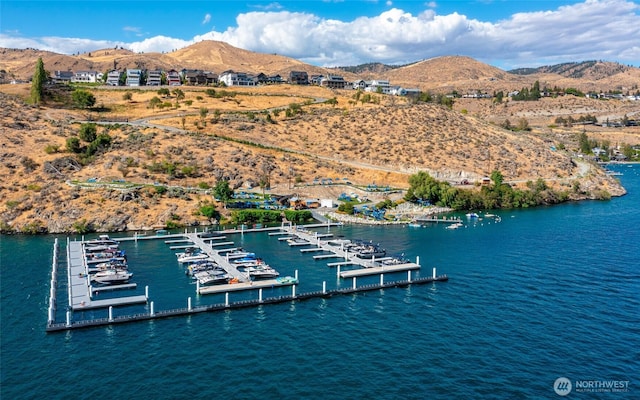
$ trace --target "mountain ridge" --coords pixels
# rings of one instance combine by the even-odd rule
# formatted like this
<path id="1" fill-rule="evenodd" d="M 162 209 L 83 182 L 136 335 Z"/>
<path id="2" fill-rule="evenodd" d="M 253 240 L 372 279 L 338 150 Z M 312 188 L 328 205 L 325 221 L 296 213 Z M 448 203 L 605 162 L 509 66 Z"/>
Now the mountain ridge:
<path id="1" fill-rule="evenodd" d="M 304 70 L 310 74 L 342 74 L 346 80 L 367 79 L 386 79 L 397 85 L 435 91 L 485 91 L 512 90 L 531 85 L 536 79 L 548 86 L 568 86 L 588 90 L 610 90 L 636 87 L 640 79 L 640 68 L 632 67 L 613 62 L 601 61 L 586 61 L 565 63 L 534 68 L 523 68 L 506 71 L 466 56 L 441 56 L 399 66 L 374 63 L 328 68 L 306 64 L 296 59 L 277 54 L 264 54 L 241 49 L 221 41 L 202 41 L 180 49 L 166 53 L 134 53 L 123 48 L 103 49 L 75 55 L 65 55 L 42 50 L 0 48 L 0 72 L 4 71 L 5 81 L 13 79 L 29 80 L 38 57 L 42 57 L 48 72 L 57 71 L 96 70 L 102 72 L 115 68 L 178 69 L 202 69 L 220 73 L 226 70 L 259 74 L 280 75 L 286 78 L 291 70 Z"/>

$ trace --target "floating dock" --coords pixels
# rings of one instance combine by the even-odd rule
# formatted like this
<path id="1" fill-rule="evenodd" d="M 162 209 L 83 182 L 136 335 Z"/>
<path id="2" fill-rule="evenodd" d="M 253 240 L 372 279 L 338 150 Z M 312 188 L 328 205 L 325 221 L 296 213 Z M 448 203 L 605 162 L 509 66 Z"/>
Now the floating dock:
<path id="1" fill-rule="evenodd" d="M 387 288 L 448 281 L 447 275 L 437 276 L 434 267 L 432 276 L 412 279 L 412 271 L 420 268 L 419 257 L 414 264 L 410 262 L 394 264 L 386 263 L 391 257 L 363 259 L 354 254 L 349 254 L 342 246 L 321 239 L 332 235 L 312 232 L 307 228 L 342 225 L 327 223 L 298 227 L 288 226 L 247 229 L 243 227 L 239 229 L 222 231 L 228 233 L 267 232 L 273 236 L 288 235 L 306 240 L 311 247 L 299 250 L 303 252 L 325 252 L 330 253 L 314 255 L 315 259 L 340 258 L 345 260 L 327 264 L 337 266 L 337 274 L 341 279 L 352 279 L 351 287 L 342 287 L 331 290 L 326 290 L 326 282 L 322 282 L 322 291 L 297 294 L 296 290 L 298 282 L 297 271 L 295 278 L 283 279 L 252 280 L 248 274 L 237 270 L 228 253 L 239 248 L 215 248 L 232 242 L 212 242 L 224 239 L 222 235 L 202 238 L 198 232 L 168 235 L 142 236 L 114 239 L 118 241 L 130 241 L 160 239 L 169 239 L 166 243 L 194 243 L 189 246 L 198 247 L 226 271 L 233 278 L 237 279 L 239 283 L 207 286 L 197 285 L 197 294 L 225 293 L 225 303 L 204 306 L 192 307 L 190 296 L 187 300 L 187 308 L 176 309 L 156 312 L 153 301 L 149 302 L 147 286 L 144 296 L 132 296 L 100 300 L 93 300 L 93 294 L 100 291 L 136 288 L 136 283 L 92 288 L 85 256 L 83 242 L 70 242 L 67 238 L 67 267 L 69 306 L 65 323 L 55 323 L 55 293 L 57 269 L 57 240 L 54 246 L 49 314 L 46 331 L 52 332 L 171 317 L 199 313 L 243 308 L 266 304 L 275 304 L 317 298 L 325 298 L 341 294 L 349 294 Z M 76 321 L 72 321 L 71 310 L 76 311 L 97 308 L 109 308 L 109 318 Z M 112 308 L 120 305 L 149 303 L 149 311 L 141 314 L 113 317 Z M 229 295 L 232 291 L 258 290 L 258 299 L 229 302 Z M 291 295 L 263 298 L 263 289 L 280 287 L 291 286 Z M 379 283 L 361 286 L 357 286 L 357 277 L 379 274 Z M 385 282 L 385 274 L 407 271 L 406 279 Z M 340 267 L 345 265 L 354 265 L 360 268 L 340 272 Z M 454 223 L 460 220 L 438 220 L 430 219 L 424 222 L 443 222 Z"/>
<path id="2" fill-rule="evenodd" d="M 306 240 L 308 245 L 316 246 L 317 247 L 301 249 L 300 252 L 319 252 L 323 251 L 329 254 L 321 254 L 313 255 L 313 259 L 317 260 L 328 259 L 341 259 L 345 260 L 327 263 L 328 267 L 337 267 L 349 265 L 356 265 L 362 268 L 344 272 L 338 275 L 343 278 L 358 276 L 372 275 L 384 273 L 397 272 L 420 269 L 419 262 L 414 263 L 406 262 L 393 265 L 387 265 L 383 262 L 392 259 L 391 257 L 373 258 L 362 258 L 345 250 L 343 246 L 331 244 L 327 241 L 320 240 L 324 237 L 331 236 L 331 234 L 320 234 L 308 230 L 304 228 L 290 227 L 282 227 L 284 233 Z"/>
<path id="3" fill-rule="evenodd" d="M 121 306 L 135 304 L 146 303 L 148 299 L 146 295 L 131 296 L 100 300 L 93 299 L 93 293 L 102 289 L 109 290 L 110 286 L 98 287 L 93 287 L 91 281 L 85 255 L 83 242 L 79 241 L 69 241 L 67 247 L 67 260 L 69 293 L 69 305 L 71 309 L 75 311 L 102 308 L 107 308 L 111 306 Z"/>
<path id="4" fill-rule="evenodd" d="M 261 280 L 257 280 L 246 282 L 242 282 L 231 284 L 225 284 L 205 286 L 201 286 L 196 290 L 200 294 L 209 294 L 230 292 L 234 291 L 251 290 L 256 289 L 289 286 L 296 284 L 298 281 L 280 281 L 276 279 L 265 279 Z"/>
<path id="5" fill-rule="evenodd" d="M 151 301 L 150 313 L 80 321 L 67 321 L 67 323 L 48 323 L 45 331 L 50 332 L 64 331 L 140 321 L 190 315 L 205 312 L 212 312 L 245 308 L 269 304 L 277 304 L 295 301 L 300 301 L 317 298 L 328 298 L 338 295 L 350 294 L 395 287 L 405 287 L 415 284 L 425 284 L 437 282 L 446 282 L 449 278 L 445 275 L 440 276 L 385 282 L 357 287 L 352 286 L 330 290 L 325 290 L 326 286 L 323 282 L 323 290 L 299 294 L 295 294 L 294 288 L 291 295 L 281 296 L 262 299 L 228 302 L 205 306 L 191 307 L 191 297 L 187 301 L 187 308 L 155 312 Z"/>

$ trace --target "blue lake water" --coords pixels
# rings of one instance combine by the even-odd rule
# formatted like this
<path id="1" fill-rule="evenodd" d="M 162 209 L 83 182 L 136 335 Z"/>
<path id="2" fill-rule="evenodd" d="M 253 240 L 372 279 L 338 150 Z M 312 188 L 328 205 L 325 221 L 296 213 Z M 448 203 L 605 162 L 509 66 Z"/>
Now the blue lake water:
<path id="1" fill-rule="evenodd" d="M 454 231 L 441 225 L 419 228 L 403 226 L 349 226 L 318 229 L 340 237 L 366 239 L 382 245 L 392 254 L 401 253 L 424 266 L 419 275 L 430 275 L 432 266 L 450 277 L 450 281 L 227 311 L 56 333 L 45 334 L 54 236 L 0 236 L 1 334 L 0 395 L 1 399 L 114 399 L 191 399 L 195 398 L 294 399 L 559 398 L 552 389 L 555 379 L 630 381 L 627 393 L 571 393 L 567 398 L 640 398 L 640 165 L 611 167 L 624 173 L 620 178 L 629 195 L 603 202 L 589 201 L 535 209 L 498 211 L 501 222 L 486 218 Z M 126 295 L 143 293 L 147 284 L 156 311 L 184 307 L 191 296 L 194 306 L 224 302 L 221 295 L 198 296 L 169 247 L 161 241 L 123 242 L 138 289 Z M 298 271 L 301 282 L 297 292 L 320 290 L 325 280 L 329 289 L 352 284 L 335 278 L 335 270 L 263 232 L 228 237 L 236 244 L 256 253 L 286 276 Z M 59 277 L 57 321 L 64 321 L 66 284 L 63 271 Z M 115 315 L 149 311 L 148 304 L 114 309 Z M 106 311 L 75 313 L 74 319 L 105 317 Z M 290 293 L 290 289 L 265 289 L 264 297 Z M 231 294 L 232 302 L 258 294 Z"/>

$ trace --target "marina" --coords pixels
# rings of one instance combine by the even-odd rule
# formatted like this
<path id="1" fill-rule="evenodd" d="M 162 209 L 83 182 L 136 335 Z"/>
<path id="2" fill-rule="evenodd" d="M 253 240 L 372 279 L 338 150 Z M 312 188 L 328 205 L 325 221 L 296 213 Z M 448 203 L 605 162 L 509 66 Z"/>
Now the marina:
<path id="1" fill-rule="evenodd" d="M 55 321 L 56 307 L 58 244 L 54 245 L 49 314 L 46 331 L 50 332 L 183 315 L 316 298 L 402 286 L 448 281 L 447 275 L 436 276 L 435 267 L 432 275 L 427 277 L 413 277 L 412 271 L 421 269 L 418 257 L 414 263 L 404 259 L 386 256 L 386 250 L 370 242 L 333 237 L 332 233 L 320 233 L 312 228 L 330 228 L 332 223 L 296 226 L 289 223 L 276 227 L 244 228 L 222 231 L 213 235 L 207 232 L 166 233 L 110 239 L 104 234 L 99 239 L 75 241 L 67 240 L 66 256 L 68 287 L 68 304 L 65 322 Z M 155 311 L 154 302 L 149 300 L 149 286 L 145 286 L 144 295 L 120 296 L 113 294 L 107 298 L 95 298 L 99 294 L 138 289 L 138 283 L 128 282 L 134 274 L 127 270 L 126 257 L 118 248 L 120 242 L 161 239 L 172 250 L 185 250 L 176 254 L 178 263 L 195 283 L 195 295 L 224 295 L 224 302 L 205 305 L 192 306 L 192 297 L 186 297 L 187 308 Z M 347 286 L 328 289 L 326 280 L 317 284 L 317 290 L 298 293 L 298 270 L 291 276 L 279 277 L 279 273 L 255 255 L 228 239 L 228 235 L 251 233 L 265 232 L 302 253 L 323 253 L 311 256 L 316 260 L 335 259 L 339 261 L 326 263 L 326 267 L 337 267 L 335 275 L 339 280 L 351 280 Z M 74 320 L 72 313 L 99 309 L 108 310 L 108 317 Z M 114 307 L 141 305 L 145 308 L 145 312 L 113 316 Z M 111 252 L 104 254 L 105 262 L 93 262 L 98 251 L 118 252 L 123 260 L 110 259 Z M 379 275 L 377 283 L 358 284 L 357 278 Z M 251 294 L 249 299 L 229 299 L 232 292 Z M 405 278 L 387 276 L 407 272 Z M 290 293 L 281 293 L 276 289 L 288 287 Z"/>
<path id="2" fill-rule="evenodd" d="M 93 298 L 98 291 L 109 291 L 119 289 L 134 289 L 138 286 L 135 284 L 129 284 L 110 286 L 94 286 L 92 276 L 89 272 L 84 243 L 79 241 L 67 241 L 67 268 L 69 307 L 74 311 L 125 305 L 134 304 L 146 303 L 148 299 L 148 295 L 127 296 L 102 300 Z"/>

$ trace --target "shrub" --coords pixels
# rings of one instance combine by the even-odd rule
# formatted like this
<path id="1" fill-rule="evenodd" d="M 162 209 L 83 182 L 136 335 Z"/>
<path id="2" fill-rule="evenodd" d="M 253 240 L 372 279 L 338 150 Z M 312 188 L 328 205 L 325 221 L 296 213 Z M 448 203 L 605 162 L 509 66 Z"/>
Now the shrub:
<path id="1" fill-rule="evenodd" d="M 45 148 L 45 153 L 49 154 L 53 154 L 58 152 L 59 150 L 59 145 L 47 145 Z"/>

